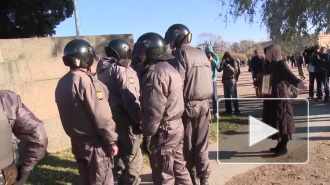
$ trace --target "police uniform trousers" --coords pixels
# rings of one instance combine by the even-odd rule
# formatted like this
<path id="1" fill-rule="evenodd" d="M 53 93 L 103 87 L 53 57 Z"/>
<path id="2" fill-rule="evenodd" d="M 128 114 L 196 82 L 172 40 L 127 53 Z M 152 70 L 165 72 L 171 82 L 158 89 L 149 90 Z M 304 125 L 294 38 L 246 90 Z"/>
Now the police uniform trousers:
<path id="1" fill-rule="evenodd" d="M 131 118 L 128 113 L 121 111 L 112 111 L 113 117 L 116 124 L 116 130 L 118 137 L 117 145 L 119 149 L 118 154 L 115 158 L 115 165 L 114 172 L 118 179 L 118 185 L 136 185 L 140 184 L 141 180 L 140 178 L 140 174 L 142 167 L 143 162 L 143 158 L 140 147 L 140 141 L 142 136 L 141 131 Z"/>
<path id="2" fill-rule="evenodd" d="M 197 177 L 201 178 L 204 177 L 208 177 L 211 173 L 209 165 L 208 148 L 210 131 L 211 117 L 209 105 L 209 100 L 204 100 L 202 101 L 191 101 L 186 104 L 184 113 L 182 118 L 185 129 L 184 146 L 184 155 L 187 162 L 187 168 L 192 175 L 197 173 Z"/>
<path id="3" fill-rule="evenodd" d="M 174 121 L 180 123 L 178 127 L 167 130 L 163 130 L 151 137 L 151 145 L 150 147 L 151 153 L 149 156 L 150 163 L 152 170 L 152 177 L 154 185 L 181 185 L 183 184 L 188 185 L 192 184 L 189 174 L 188 170 L 186 168 L 186 163 L 184 160 L 182 149 L 184 134 L 184 129 L 181 119 Z"/>
<path id="4" fill-rule="evenodd" d="M 98 139 L 94 138 L 83 137 L 85 138 L 73 139 L 71 140 L 72 146 L 72 152 L 74 155 L 78 166 L 78 170 L 80 175 L 79 180 L 79 185 L 113 185 L 113 178 L 111 160 L 109 152 L 109 146 L 105 145 L 101 138 Z"/>

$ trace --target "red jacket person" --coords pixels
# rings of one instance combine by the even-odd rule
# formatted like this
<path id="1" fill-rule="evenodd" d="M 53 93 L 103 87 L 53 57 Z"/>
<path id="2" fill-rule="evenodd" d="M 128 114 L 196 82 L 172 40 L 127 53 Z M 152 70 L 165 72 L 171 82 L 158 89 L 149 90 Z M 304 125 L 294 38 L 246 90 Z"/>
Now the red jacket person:
<path id="1" fill-rule="evenodd" d="M 185 166 L 185 162 L 183 158 L 182 147 L 184 134 L 181 117 L 184 110 L 181 79 L 178 73 L 166 60 L 174 58 L 171 54 L 166 53 L 166 47 L 165 42 L 161 36 L 155 33 L 146 33 L 140 37 L 134 47 L 133 55 L 138 56 L 146 67 L 142 73 L 141 91 L 142 93 L 141 107 L 142 111 L 142 131 L 144 136 L 143 147 L 145 151 L 149 154 L 150 163 L 152 170 L 152 178 L 155 185 L 191 184 L 191 180 L 188 172 Z"/>
<path id="2" fill-rule="evenodd" d="M 70 71 L 62 77 L 59 81 L 55 91 L 55 97 L 63 127 L 67 135 L 71 138 L 72 150 L 78 165 L 79 174 L 80 174 L 79 184 L 84 184 L 88 185 L 95 184 L 113 184 L 112 168 L 111 161 L 111 155 L 116 155 L 118 151 L 116 144 L 117 138 L 115 131 L 115 124 L 112 118 L 111 110 L 108 101 L 108 91 L 105 85 L 101 82 L 90 72 L 90 68 L 96 56 L 95 50 L 88 41 L 80 39 L 76 39 L 69 42 L 65 47 L 64 52 L 63 61 L 66 66 L 70 66 Z"/>
<path id="3" fill-rule="evenodd" d="M 16 94 L 12 92 L 4 90 L 0 90 L 0 145 L 2 148 L 0 151 L 0 168 L 4 175 L 4 179 L 0 177 L 0 185 L 2 180 L 5 180 L 7 184 L 11 184 L 16 181 L 17 171 L 14 164 L 12 145 L 12 132 L 21 141 L 25 143 L 22 159 L 23 159 L 22 165 L 18 167 L 18 176 L 16 184 L 21 185 L 26 182 L 30 173 L 39 160 L 40 160 L 44 157 L 48 143 L 48 139 L 44 127 L 43 122 L 38 119 L 21 101 L 20 97 Z"/>

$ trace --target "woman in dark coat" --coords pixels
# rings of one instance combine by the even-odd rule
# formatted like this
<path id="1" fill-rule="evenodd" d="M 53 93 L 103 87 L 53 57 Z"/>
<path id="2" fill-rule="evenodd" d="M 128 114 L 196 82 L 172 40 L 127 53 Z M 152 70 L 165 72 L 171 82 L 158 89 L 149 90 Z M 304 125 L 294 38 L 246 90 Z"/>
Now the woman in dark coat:
<path id="1" fill-rule="evenodd" d="M 274 156 L 278 156 L 283 155 L 287 153 L 287 144 L 290 139 L 291 141 L 291 136 L 295 131 L 295 126 L 293 116 L 293 112 L 292 107 L 291 100 L 265 100 L 263 104 L 263 121 L 267 124 L 277 129 L 279 132 L 271 137 L 274 140 L 278 141 L 277 147 L 269 149 L 274 152 Z M 271 74 L 271 89 L 272 87 L 271 95 L 265 96 L 265 98 L 291 98 L 289 87 L 290 87 L 290 84 L 300 89 L 307 90 L 307 86 L 298 78 L 293 74 L 289 68 L 288 64 L 282 59 L 280 46 L 276 45 L 270 45 L 264 49 L 265 53 L 266 59 L 269 63 L 268 67 L 264 70 L 270 74 Z"/>

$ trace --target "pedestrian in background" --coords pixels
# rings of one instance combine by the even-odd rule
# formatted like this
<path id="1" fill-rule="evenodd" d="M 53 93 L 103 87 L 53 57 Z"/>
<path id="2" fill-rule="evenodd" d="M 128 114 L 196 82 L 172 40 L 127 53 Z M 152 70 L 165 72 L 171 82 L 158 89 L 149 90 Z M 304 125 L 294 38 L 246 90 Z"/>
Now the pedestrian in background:
<path id="1" fill-rule="evenodd" d="M 303 66 L 305 63 L 304 58 L 301 53 L 302 52 L 298 52 L 297 61 L 299 75 L 303 81 L 305 78 L 304 72 L 303 70 Z"/>
<path id="2" fill-rule="evenodd" d="M 232 114 L 232 107 L 231 102 L 233 102 L 234 107 L 234 111 L 235 115 L 240 113 L 239 109 L 238 100 L 230 100 L 231 97 L 232 98 L 237 98 L 236 81 L 237 83 L 238 76 L 237 76 L 239 68 L 236 60 L 234 60 L 230 53 L 228 51 L 224 53 L 221 64 L 220 71 L 220 72 L 223 71 L 222 80 L 224 92 L 224 98 L 229 98 L 229 99 L 225 100 L 225 106 L 226 110 L 224 113 L 228 114 Z"/>
<path id="3" fill-rule="evenodd" d="M 218 55 L 215 53 L 214 52 L 212 46 L 208 46 L 205 48 L 205 52 L 211 64 L 212 74 L 213 88 L 212 103 L 213 113 L 214 117 L 217 117 L 218 114 L 217 103 L 218 96 L 217 91 L 217 73 L 220 68 L 220 63 Z"/>
<path id="4" fill-rule="evenodd" d="M 261 56 L 260 57 L 259 52 L 260 51 L 256 50 L 254 51 L 254 55 L 251 60 L 251 68 L 253 79 L 254 80 L 256 78 L 257 74 L 262 72 L 263 64 L 263 60 Z"/>
<path id="5" fill-rule="evenodd" d="M 325 48 L 323 47 L 321 47 L 320 52 L 317 52 L 317 48 L 316 46 L 313 56 L 312 54 L 311 63 L 314 65 L 316 74 L 317 90 L 317 100 L 315 101 L 322 101 L 327 102 L 329 98 L 329 91 L 330 91 L 329 87 L 328 72 L 329 64 L 329 60 L 328 56 L 325 52 Z M 324 90 L 324 95 L 323 93 Z"/>

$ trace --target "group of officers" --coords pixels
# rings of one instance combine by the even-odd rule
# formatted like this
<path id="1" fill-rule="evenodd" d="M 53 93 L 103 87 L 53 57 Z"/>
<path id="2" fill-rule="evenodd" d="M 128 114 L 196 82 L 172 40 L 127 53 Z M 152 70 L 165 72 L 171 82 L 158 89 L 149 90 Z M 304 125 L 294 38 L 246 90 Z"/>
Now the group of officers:
<path id="1" fill-rule="evenodd" d="M 208 154 L 208 140 L 210 129 L 211 117 L 209 103 L 213 91 L 211 69 L 211 64 L 204 52 L 190 46 L 191 34 L 188 28 L 181 24 L 174 24 L 167 30 L 164 40 L 158 33 L 146 33 L 139 37 L 132 50 L 128 43 L 122 39 L 113 39 L 105 48 L 106 58 L 99 58 L 94 49 L 86 40 L 77 39 L 70 42 L 65 46 L 63 60 L 65 64 L 72 69 L 60 79 L 55 91 L 55 96 L 60 116 L 64 129 L 71 139 L 72 145 L 72 151 L 75 156 L 79 170 L 81 184 L 113 184 L 113 170 L 117 176 L 119 184 L 139 184 L 142 161 L 140 146 L 141 137 L 143 137 L 142 149 L 148 154 L 152 171 L 153 184 L 207 184 L 210 173 Z M 97 79 L 90 71 L 91 66 L 96 59 L 98 62 L 96 71 Z M 112 156 L 115 156 L 114 171 L 111 167 Z"/>
<path id="2" fill-rule="evenodd" d="M 55 92 L 55 99 L 63 127 L 67 135 L 71 138 L 72 150 L 76 160 L 80 176 L 78 184 L 114 184 L 113 175 L 117 176 L 118 184 L 135 185 L 141 183 L 140 176 L 143 159 L 139 141 L 143 138 L 142 147 L 143 151 L 148 154 L 152 171 L 152 179 L 154 184 L 194 184 L 207 185 L 210 172 L 208 153 L 208 141 L 210 132 L 211 116 L 209 101 L 213 94 L 211 67 L 211 62 L 203 51 L 190 46 L 192 35 L 187 27 L 181 24 L 174 24 L 168 28 L 164 38 L 156 33 L 149 32 L 139 37 L 133 48 L 123 39 L 112 39 L 105 49 L 106 57 L 98 57 L 94 48 L 88 41 L 81 39 L 74 39 L 65 46 L 63 60 L 64 64 L 70 67 L 70 71 L 59 80 Z M 24 183 L 36 162 L 44 156 L 47 145 L 47 137 L 42 124 L 20 101 L 19 96 L 9 91 L 0 91 L 0 96 L 5 115 L 1 123 L 9 122 L 13 133 L 20 139 L 26 138 L 31 144 L 26 146 L 26 151 L 24 156 L 25 162 L 18 179 L 16 170 L 8 170 L 13 164 L 13 159 L 8 159 L 5 164 L 0 163 L 6 184 L 10 184 L 23 177 Z M 91 66 L 97 61 L 96 75 L 91 72 Z M 23 129 L 28 129 L 29 133 L 21 133 Z"/>

